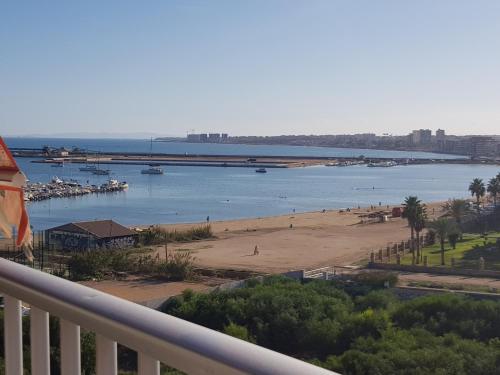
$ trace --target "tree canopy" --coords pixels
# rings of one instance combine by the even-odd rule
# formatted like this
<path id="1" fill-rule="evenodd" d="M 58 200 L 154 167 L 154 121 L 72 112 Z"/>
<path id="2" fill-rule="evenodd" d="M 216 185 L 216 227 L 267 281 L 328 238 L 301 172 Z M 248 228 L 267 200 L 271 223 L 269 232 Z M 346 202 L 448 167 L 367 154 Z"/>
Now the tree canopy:
<path id="1" fill-rule="evenodd" d="M 398 300 L 389 290 L 380 288 L 380 276 L 365 275 L 354 282 L 326 281 L 316 281 L 305 283 L 279 277 L 266 278 L 262 283 L 253 282 L 243 288 L 208 294 L 187 292 L 182 296 L 171 300 L 162 308 L 165 312 L 313 363 L 344 374 L 494 374 L 500 363 L 500 302 L 478 301 L 455 295 L 438 295 L 426 296 L 407 301 Z"/>

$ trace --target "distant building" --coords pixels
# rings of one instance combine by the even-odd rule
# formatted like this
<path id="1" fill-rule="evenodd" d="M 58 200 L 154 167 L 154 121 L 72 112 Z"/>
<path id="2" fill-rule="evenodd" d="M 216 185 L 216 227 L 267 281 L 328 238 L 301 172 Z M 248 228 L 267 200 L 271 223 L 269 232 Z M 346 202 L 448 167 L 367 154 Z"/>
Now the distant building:
<path id="1" fill-rule="evenodd" d="M 208 137 L 208 141 L 211 143 L 219 143 L 221 139 L 221 137 L 220 133 L 209 133 Z"/>
<path id="2" fill-rule="evenodd" d="M 498 142 L 494 138 L 485 136 L 475 136 L 470 138 L 471 146 L 471 154 L 473 158 L 482 157 L 494 157 L 497 153 Z"/>
<path id="3" fill-rule="evenodd" d="M 436 132 L 436 140 L 440 141 L 444 141 L 446 137 L 445 132 L 446 131 L 442 129 L 438 129 Z"/>
<path id="4" fill-rule="evenodd" d="M 73 222 L 46 230 L 46 240 L 49 246 L 58 249 L 72 251 L 79 250 L 98 249 L 125 248 L 133 246 L 137 243 L 138 237 L 137 233 L 112 220 L 103 220 L 99 221 L 79 222 Z"/>
<path id="5" fill-rule="evenodd" d="M 425 145 L 427 145 L 431 144 L 432 140 L 432 131 L 428 129 L 420 129 L 420 144 Z"/>
<path id="6" fill-rule="evenodd" d="M 218 143 L 227 142 L 229 138 L 228 134 L 226 133 L 213 133 L 205 134 L 207 133 L 196 134 L 192 133 L 194 134 L 188 134 L 186 138 L 187 142 L 198 143 Z"/>
<path id="7" fill-rule="evenodd" d="M 431 144 L 432 140 L 432 131 L 429 129 L 422 129 L 418 130 L 414 130 L 408 137 L 409 143 L 412 145 L 427 145 Z"/>
<path id="8" fill-rule="evenodd" d="M 443 151 L 445 147 L 445 143 L 446 139 L 445 130 L 441 129 L 438 129 L 436 132 L 436 141 L 438 149 L 438 150 Z"/>
<path id="9" fill-rule="evenodd" d="M 188 134 L 187 137 L 187 141 L 192 143 L 196 143 L 200 142 L 200 138 L 201 134 Z"/>

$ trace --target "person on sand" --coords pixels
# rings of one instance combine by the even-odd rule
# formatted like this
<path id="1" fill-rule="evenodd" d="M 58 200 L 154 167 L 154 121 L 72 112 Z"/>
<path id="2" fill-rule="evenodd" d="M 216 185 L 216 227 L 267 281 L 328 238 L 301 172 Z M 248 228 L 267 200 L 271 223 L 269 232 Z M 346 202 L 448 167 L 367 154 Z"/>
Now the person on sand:
<path id="1" fill-rule="evenodd" d="M 259 252 L 258 247 L 259 246 L 255 245 L 253 256 L 254 254 L 254 256 L 259 255 Z"/>
<path id="2" fill-rule="evenodd" d="M 206 222 L 209 223 L 210 219 L 209 215 L 208 217 L 207 215 Z"/>

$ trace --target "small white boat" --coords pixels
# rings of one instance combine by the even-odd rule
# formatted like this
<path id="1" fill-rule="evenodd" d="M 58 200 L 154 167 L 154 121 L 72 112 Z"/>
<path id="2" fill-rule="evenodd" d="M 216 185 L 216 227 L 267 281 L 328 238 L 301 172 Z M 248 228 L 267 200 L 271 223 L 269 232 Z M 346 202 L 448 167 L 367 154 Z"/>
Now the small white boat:
<path id="1" fill-rule="evenodd" d="M 147 169 L 145 169 L 141 170 L 141 174 L 160 175 L 164 174 L 164 170 L 161 167 L 157 166 L 149 165 L 151 166 Z"/>
<path id="2" fill-rule="evenodd" d="M 141 170 L 141 174 L 158 175 L 162 175 L 164 174 L 164 170 L 161 168 L 159 164 L 151 164 L 150 163 L 149 168 Z M 151 138 L 150 143 L 150 153 L 149 158 L 152 159 L 152 154 L 153 138 Z"/>
<path id="3" fill-rule="evenodd" d="M 110 170 L 98 169 L 96 169 L 92 171 L 92 174 L 97 175 L 108 175 L 110 174 Z"/>
<path id="4" fill-rule="evenodd" d="M 371 167 L 393 167 L 399 165 L 394 161 L 383 161 L 385 162 L 370 163 L 366 166 Z"/>
<path id="5" fill-rule="evenodd" d="M 94 165 L 87 165 L 83 167 L 80 167 L 79 170 L 81 171 L 85 171 L 92 172 L 96 170 L 98 168 Z"/>
<path id="6" fill-rule="evenodd" d="M 57 184 L 62 184 L 63 182 L 63 180 L 62 180 L 56 176 L 52 178 L 51 182 Z"/>

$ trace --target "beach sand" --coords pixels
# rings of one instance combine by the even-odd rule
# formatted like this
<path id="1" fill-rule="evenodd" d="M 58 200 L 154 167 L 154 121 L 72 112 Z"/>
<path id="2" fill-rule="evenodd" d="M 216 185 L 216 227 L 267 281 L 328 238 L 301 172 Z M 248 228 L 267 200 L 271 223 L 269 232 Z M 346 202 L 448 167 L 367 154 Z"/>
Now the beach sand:
<path id="1" fill-rule="evenodd" d="M 360 215 L 380 210 L 387 210 L 387 206 L 377 207 L 373 210 L 365 209 L 353 209 L 349 212 L 336 210 L 329 210 L 322 212 L 292 213 L 288 215 L 251 219 L 210 222 L 216 239 L 198 241 L 194 242 L 169 244 L 169 250 L 190 250 L 196 258 L 196 266 L 221 269 L 242 269 L 266 273 L 277 273 L 301 269 L 309 269 L 324 266 L 347 266 L 369 258 L 370 252 L 383 248 L 389 243 L 408 239 L 410 235 L 406 220 L 399 218 L 392 218 L 382 223 L 361 223 Z M 441 213 L 442 202 L 427 204 L 430 218 Z M 190 228 L 197 224 L 161 225 L 169 230 Z M 158 253 L 164 257 L 164 249 L 159 249 Z M 254 256 L 255 245 L 260 253 Z"/>

